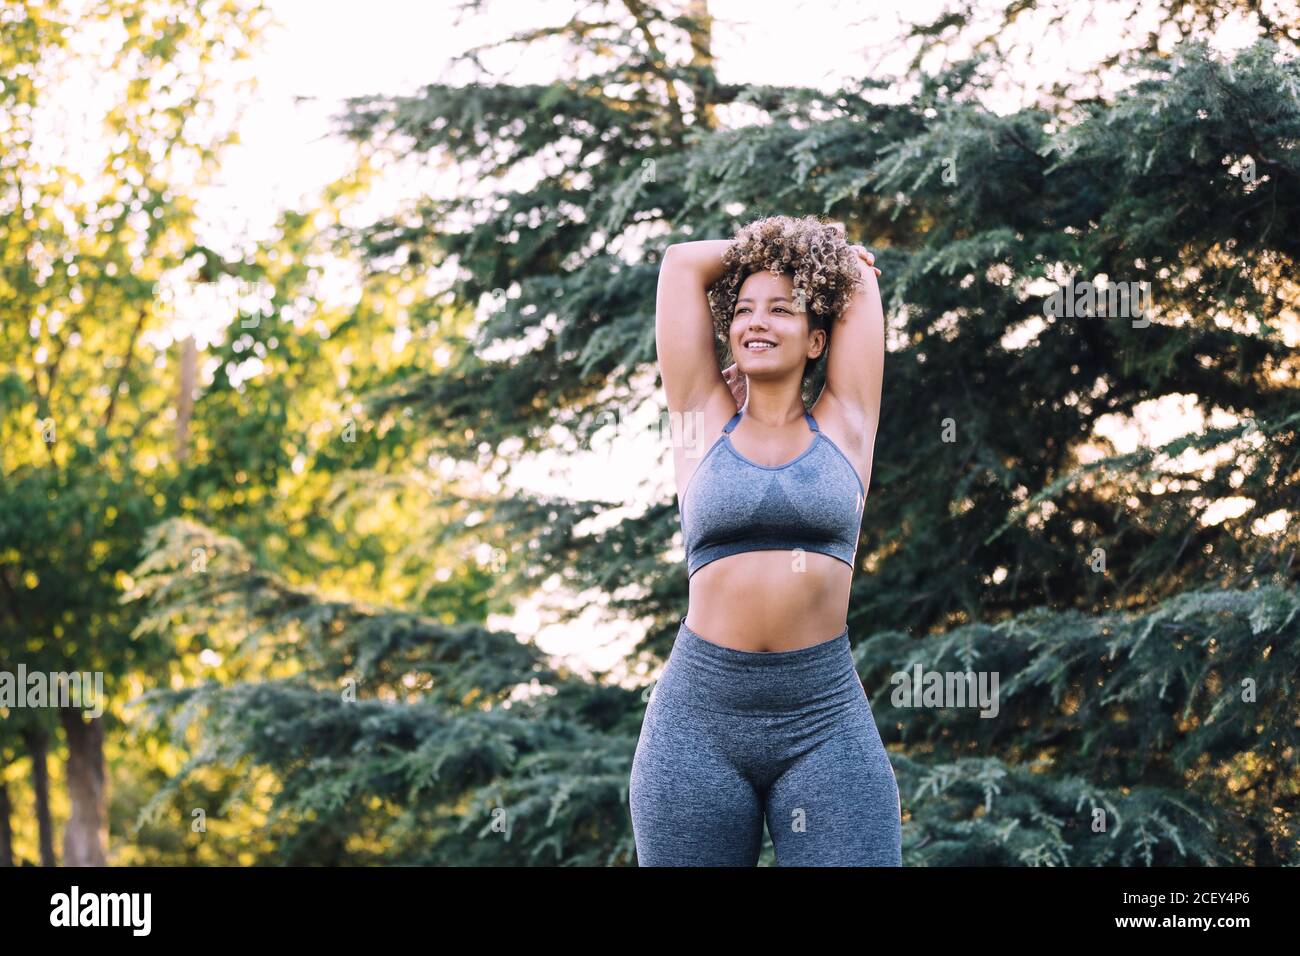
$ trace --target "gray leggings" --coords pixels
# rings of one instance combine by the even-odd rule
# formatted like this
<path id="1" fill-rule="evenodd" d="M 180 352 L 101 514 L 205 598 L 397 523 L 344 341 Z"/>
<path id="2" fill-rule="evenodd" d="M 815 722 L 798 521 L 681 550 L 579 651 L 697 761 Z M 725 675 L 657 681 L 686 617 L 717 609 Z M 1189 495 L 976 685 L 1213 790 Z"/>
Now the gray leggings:
<path id="1" fill-rule="evenodd" d="M 684 617 L 667 663 L 649 701 L 632 765 L 629 800 L 638 860 L 640 866 L 755 866 L 760 855 L 764 819 L 773 840 L 777 866 L 901 866 L 901 824 L 898 785 L 851 656 L 847 629 L 829 641 L 786 652 L 747 652 L 710 642 L 686 626 Z"/>

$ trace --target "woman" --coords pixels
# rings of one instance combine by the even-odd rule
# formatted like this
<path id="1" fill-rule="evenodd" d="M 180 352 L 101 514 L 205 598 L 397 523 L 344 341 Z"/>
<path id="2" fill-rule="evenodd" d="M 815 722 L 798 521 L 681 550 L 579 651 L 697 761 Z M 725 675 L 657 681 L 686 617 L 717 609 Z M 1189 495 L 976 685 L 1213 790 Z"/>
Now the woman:
<path id="1" fill-rule="evenodd" d="M 639 865 L 755 866 L 766 821 L 780 866 L 901 865 L 901 820 L 896 780 L 851 656 L 847 625 L 848 599 L 877 426 L 884 353 L 883 317 L 872 254 L 846 242 L 841 226 L 778 215 L 748 224 L 731 240 L 685 242 L 669 246 L 661 265 L 656 304 L 656 343 L 671 420 L 683 422 L 673 442 L 679 509 L 687 555 L 689 606 L 644 718 L 632 768 L 629 798 Z M 814 367 L 825 359 L 827 384 L 810 412 L 802 395 Z M 720 373 L 714 351 L 714 332 L 729 345 L 736 367 Z"/>

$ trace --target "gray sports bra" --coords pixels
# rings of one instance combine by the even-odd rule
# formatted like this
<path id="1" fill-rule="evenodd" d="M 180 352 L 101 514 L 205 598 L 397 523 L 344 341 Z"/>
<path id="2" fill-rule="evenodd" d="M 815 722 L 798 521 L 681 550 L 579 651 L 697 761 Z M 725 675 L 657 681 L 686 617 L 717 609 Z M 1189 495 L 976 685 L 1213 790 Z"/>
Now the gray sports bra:
<path id="1" fill-rule="evenodd" d="M 815 438 L 803 453 L 781 466 L 766 466 L 748 460 L 735 449 L 729 436 L 742 417 L 738 410 L 696 468 L 679 503 L 689 579 L 698 569 L 720 558 L 747 551 L 800 549 L 827 554 L 852 566 L 855 558 L 866 492 L 856 471 L 838 446 L 820 431 L 814 417 L 805 410 L 805 418 Z"/>

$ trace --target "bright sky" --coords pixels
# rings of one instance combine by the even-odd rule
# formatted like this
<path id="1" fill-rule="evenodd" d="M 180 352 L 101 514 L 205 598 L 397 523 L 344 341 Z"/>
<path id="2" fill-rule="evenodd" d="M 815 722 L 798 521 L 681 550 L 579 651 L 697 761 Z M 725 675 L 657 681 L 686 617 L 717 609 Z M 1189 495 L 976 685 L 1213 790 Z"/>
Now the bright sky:
<path id="1" fill-rule="evenodd" d="M 467 18 L 458 25 L 452 0 L 369 0 L 364 6 L 340 0 L 270 0 L 278 23 L 248 68 L 260 83 L 256 99 L 237 117 L 241 143 L 228 151 L 216 185 L 204 193 L 200 208 L 209 244 L 233 253 L 238 244 L 266 236 L 278 208 L 310 204 L 318 189 L 347 170 L 351 148 L 329 138 L 328 118 L 344 96 L 410 92 L 428 81 L 468 81 L 467 73 L 447 74 L 450 58 L 472 46 L 535 26 L 560 24 L 573 16 L 578 4 L 487 0 L 488 17 Z M 772 6 L 735 0 L 710 0 L 715 22 L 714 50 L 722 80 L 833 87 L 839 77 L 898 71 L 904 63 L 898 44 L 890 42 L 904 28 L 897 11 L 843 1 Z M 631 513 L 672 495 L 671 460 L 667 447 L 646 429 L 659 412 L 650 402 L 620 428 L 614 444 L 569 458 L 549 455 L 520 467 L 515 474 L 531 489 L 624 502 Z M 642 631 L 632 623 L 599 622 L 598 594 L 578 597 L 588 610 L 581 626 L 546 626 L 543 603 L 574 598 L 545 596 L 511 616 L 489 620 L 490 625 L 535 638 L 540 646 L 581 670 L 615 668 Z M 1082 6 L 1071 14 L 1071 52 L 1040 43 L 1026 43 L 1025 62 L 1006 71 L 1045 86 L 1070 65 L 1081 66 L 1080 52 L 1094 58 L 1111 45 L 1119 24 L 1111 17 L 1094 17 Z M 1139 431 L 1116 424 L 1112 436 L 1125 451 L 1140 442 L 1160 442 L 1198 426 L 1198 416 L 1188 416 L 1176 400 L 1145 414 Z M 556 74 L 555 50 L 528 53 L 512 47 L 487 56 L 486 62 L 512 82 L 550 81 Z M 452 179 L 392 182 L 376 200 L 375 209 L 391 209 L 395 199 L 416 189 L 457 189 Z M 944 6 L 939 0 L 913 0 L 902 9 L 911 22 L 931 17 Z M 1008 112 L 1020 106 L 1021 96 L 1010 88 L 995 108 Z M 1249 39 L 1244 32 L 1227 30 L 1219 47 L 1229 49 Z M 1041 35 L 1041 16 L 1030 14 L 1022 25 L 1028 36 Z"/>

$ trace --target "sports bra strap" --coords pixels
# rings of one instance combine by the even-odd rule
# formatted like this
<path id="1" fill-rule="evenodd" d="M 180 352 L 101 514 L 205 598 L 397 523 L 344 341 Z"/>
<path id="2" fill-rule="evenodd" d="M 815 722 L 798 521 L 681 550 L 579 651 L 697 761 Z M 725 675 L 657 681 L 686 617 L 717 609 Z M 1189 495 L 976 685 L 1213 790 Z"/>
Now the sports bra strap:
<path id="1" fill-rule="evenodd" d="M 810 428 L 814 432 L 818 432 L 819 428 L 813 416 L 807 411 L 805 411 L 805 417 Z"/>
<path id="2" fill-rule="evenodd" d="M 724 427 L 724 433 L 730 433 L 738 423 L 741 417 L 741 412 L 738 410 Z"/>

